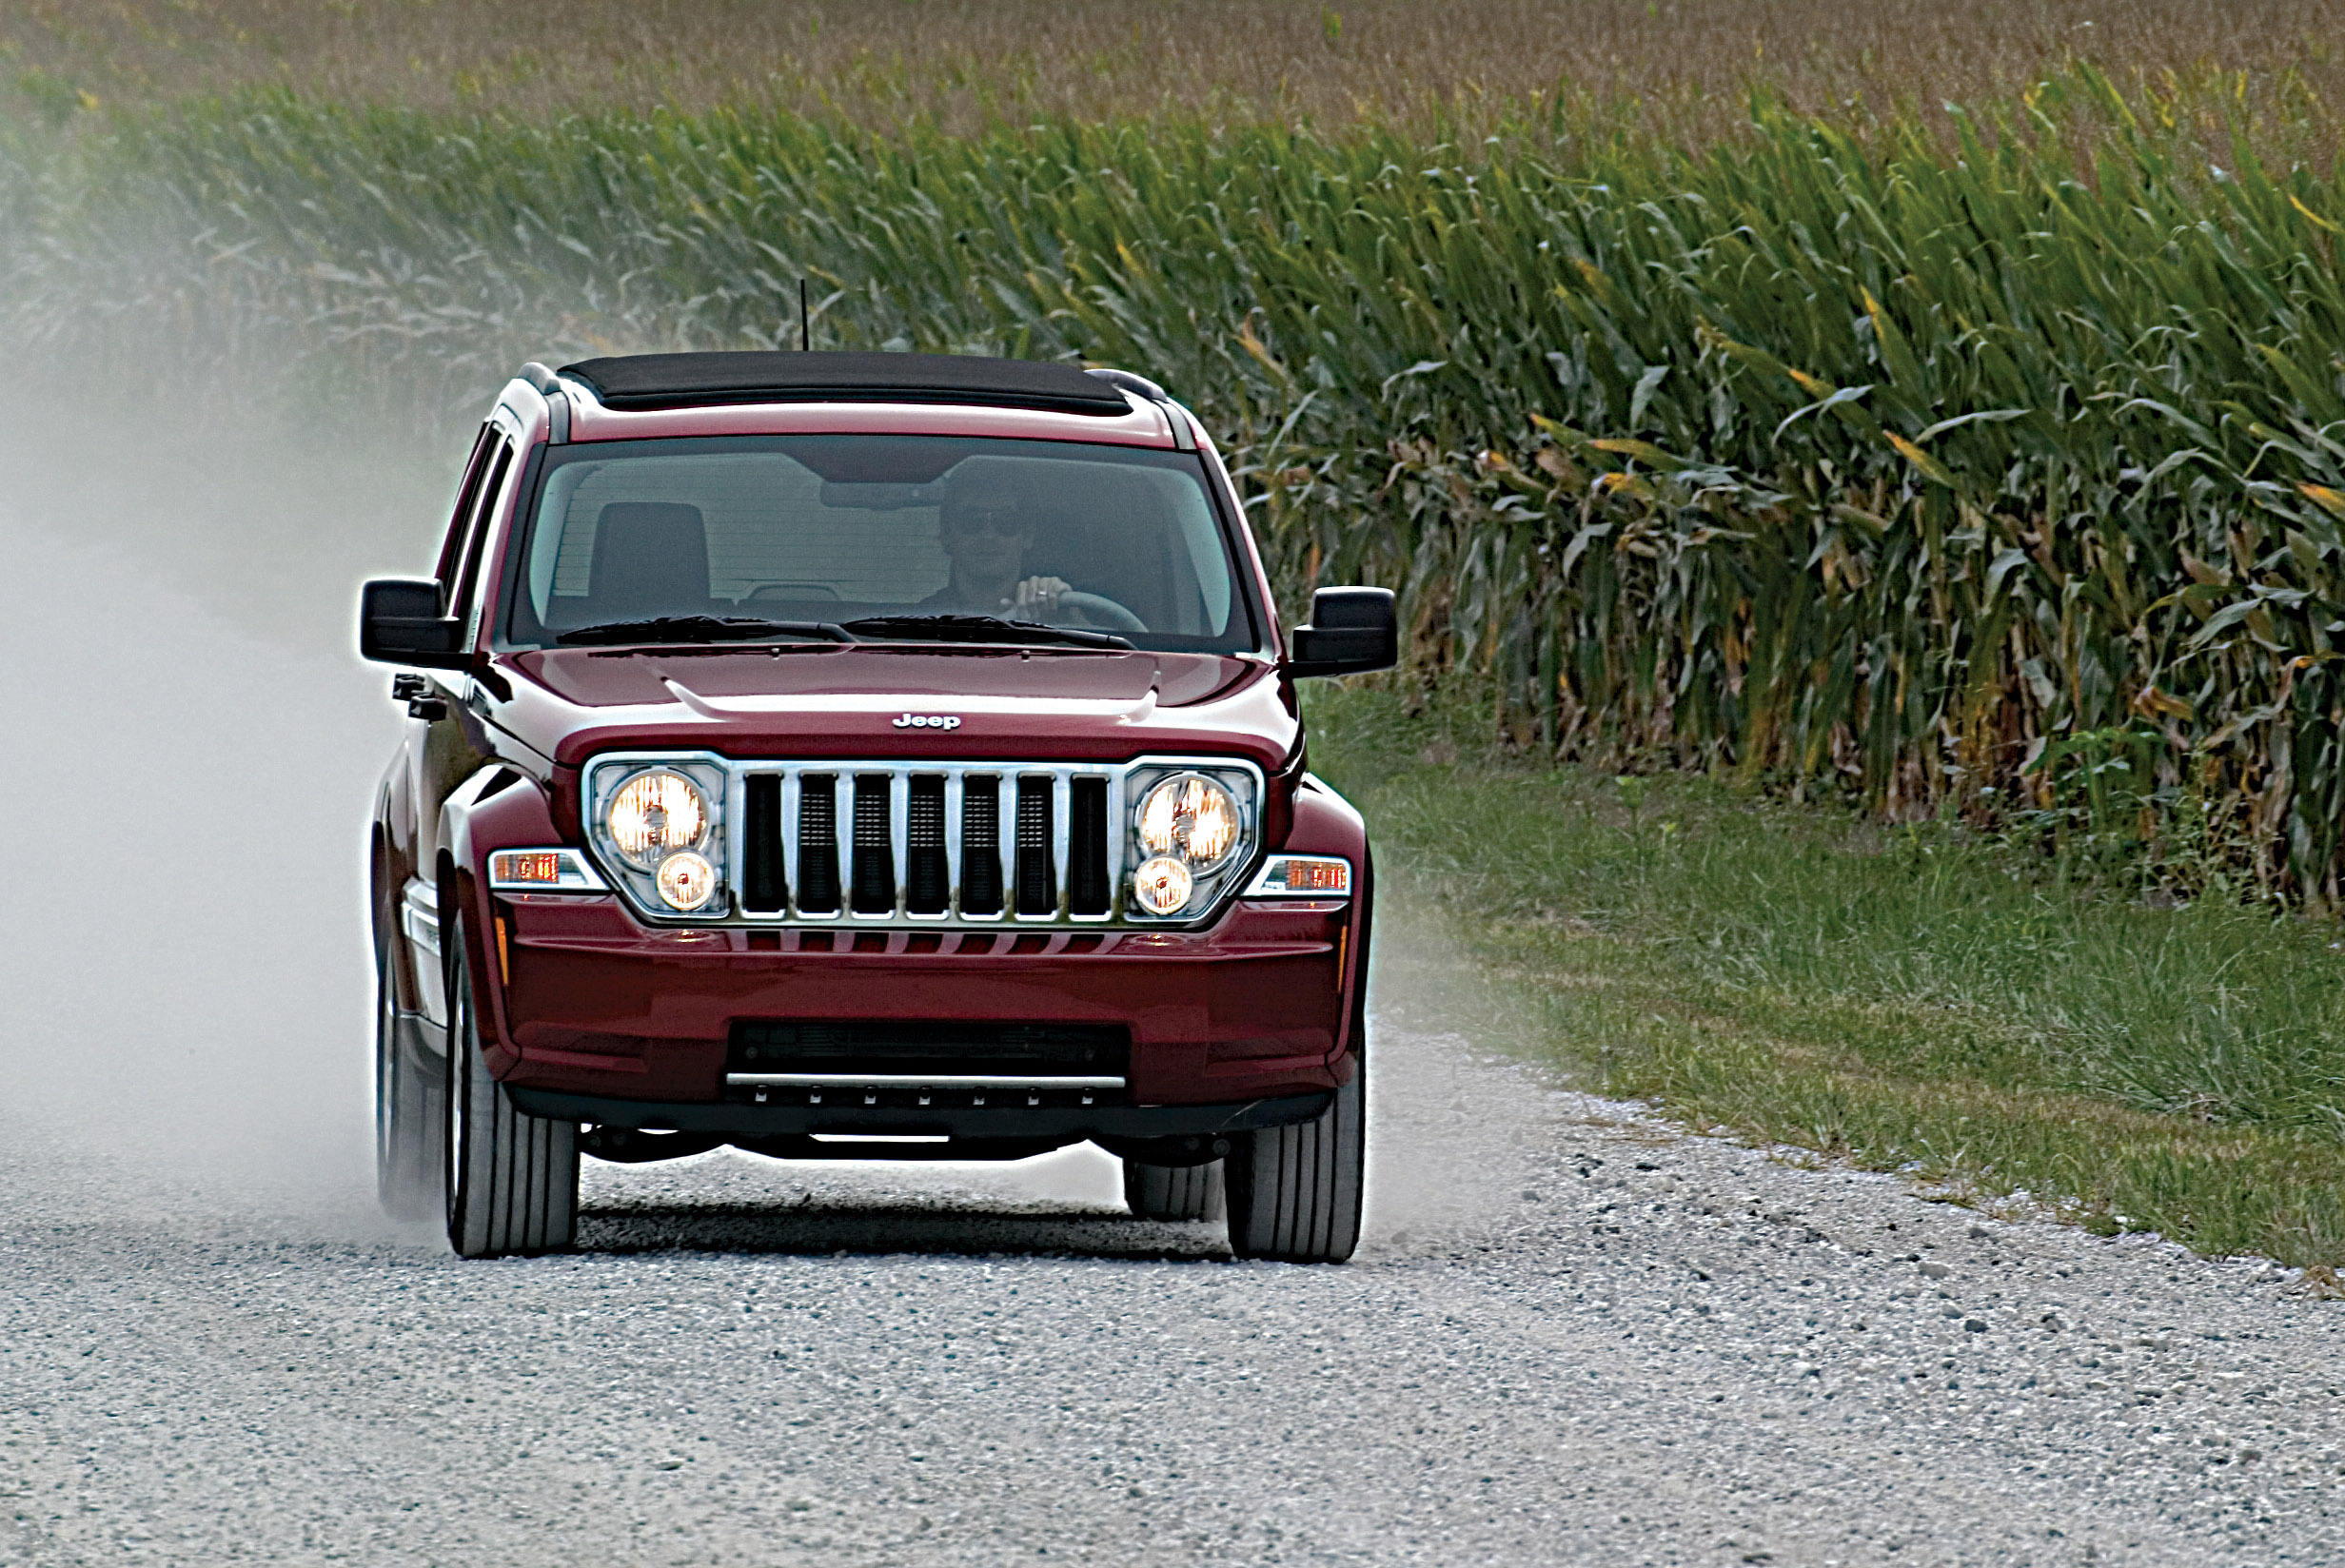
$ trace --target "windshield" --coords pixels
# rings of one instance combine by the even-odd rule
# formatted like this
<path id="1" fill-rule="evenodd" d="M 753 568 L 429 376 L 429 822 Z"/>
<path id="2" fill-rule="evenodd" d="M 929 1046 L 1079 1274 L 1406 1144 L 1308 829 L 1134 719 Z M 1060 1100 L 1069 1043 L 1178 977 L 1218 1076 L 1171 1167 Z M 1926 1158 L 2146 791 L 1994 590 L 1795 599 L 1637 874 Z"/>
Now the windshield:
<path id="1" fill-rule="evenodd" d="M 521 542 L 503 632 L 507 647 L 622 640 L 639 622 L 652 640 L 738 640 L 758 636 L 755 626 L 707 626 L 712 620 L 773 622 L 776 640 L 843 625 L 856 636 L 917 638 L 931 632 L 966 641 L 993 620 L 1002 640 L 1018 640 L 1017 623 L 1105 635 L 1085 640 L 1171 651 L 1251 652 L 1259 642 L 1230 541 L 1195 454 L 1069 442 L 901 436 L 733 437 L 547 447 Z"/>

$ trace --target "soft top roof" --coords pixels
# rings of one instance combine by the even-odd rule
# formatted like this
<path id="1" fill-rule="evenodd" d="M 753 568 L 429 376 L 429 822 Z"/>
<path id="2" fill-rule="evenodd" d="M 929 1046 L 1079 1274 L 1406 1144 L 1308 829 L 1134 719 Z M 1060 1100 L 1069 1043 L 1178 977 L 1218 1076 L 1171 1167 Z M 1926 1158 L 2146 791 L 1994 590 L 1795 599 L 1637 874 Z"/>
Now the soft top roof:
<path id="1" fill-rule="evenodd" d="M 654 354 L 593 359 L 563 366 L 561 372 L 591 387 L 606 407 L 623 412 L 747 402 L 853 401 L 945 403 L 1020 407 L 1103 417 L 1125 417 L 1133 410 L 1122 390 L 1071 363 L 904 353 L 789 352 L 740 351 Z"/>

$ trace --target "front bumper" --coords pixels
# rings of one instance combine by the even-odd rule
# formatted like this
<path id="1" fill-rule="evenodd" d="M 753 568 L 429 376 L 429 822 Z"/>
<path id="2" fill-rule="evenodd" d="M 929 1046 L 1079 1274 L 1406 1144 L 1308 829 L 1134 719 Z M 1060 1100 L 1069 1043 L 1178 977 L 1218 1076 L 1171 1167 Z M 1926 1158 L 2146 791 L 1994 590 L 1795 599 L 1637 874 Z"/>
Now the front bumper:
<path id="1" fill-rule="evenodd" d="M 936 1126 L 956 1137 L 1040 1137 L 1070 1129 L 1138 1138 L 1220 1130 L 1229 1116 L 1262 1102 L 1322 1096 L 1352 1077 L 1352 987 L 1357 984 L 1352 903 L 1238 902 L 1212 927 L 1195 931 L 848 930 L 827 934 L 827 951 L 801 931 L 654 929 L 637 923 L 614 896 L 502 894 L 490 907 L 500 929 L 482 955 L 495 971 L 491 1068 L 524 1109 L 569 1118 L 571 1100 L 597 1102 L 576 1119 L 612 1125 L 782 1136 L 980 1117 L 966 1127 Z M 738 1023 L 811 1020 L 1116 1026 L 1131 1037 L 1126 1087 L 1095 1105 L 893 1109 L 858 1122 L 859 1106 L 745 1105 L 726 1088 L 728 1047 Z M 1008 1133 L 1014 1116 L 1067 1120 Z"/>
<path id="2" fill-rule="evenodd" d="M 507 1086 L 515 1107 L 528 1115 L 610 1127 L 721 1135 L 728 1141 L 772 1142 L 831 1137 L 924 1135 L 947 1138 L 959 1149 L 996 1143 L 1053 1147 L 1092 1138 L 1110 1145 L 1178 1139 L 1209 1140 L 1216 1136 L 1307 1121 L 1324 1112 L 1330 1095 L 1322 1092 L 1224 1105 L 1025 1108 L 1016 1107 L 917 1110 L 689 1103 L 650 1103 Z"/>

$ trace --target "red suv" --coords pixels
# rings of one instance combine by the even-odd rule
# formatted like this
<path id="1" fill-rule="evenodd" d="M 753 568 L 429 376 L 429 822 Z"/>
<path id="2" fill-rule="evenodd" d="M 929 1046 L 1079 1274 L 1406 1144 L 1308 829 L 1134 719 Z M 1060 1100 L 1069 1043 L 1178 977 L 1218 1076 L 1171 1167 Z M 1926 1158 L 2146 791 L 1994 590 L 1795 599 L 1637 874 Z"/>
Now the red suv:
<path id="1" fill-rule="evenodd" d="M 379 1180 L 394 1212 L 443 1215 L 461 1255 L 543 1252 L 573 1240 L 580 1151 L 616 1162 L 680 1157 L 726 1144 L 781 1158 L 1018 1159 L 1088 1139 L 1119 1157 L 1135 1214 L 1227 1221 L 1240 1256 L 1338 1262 L 1356 1245 L 1364 1178 L 1364 1009 L 1372 873 L 1361 817 L 1308 772 L 1293 679 L 1389 667 L 1397 649 L 1392 598 L 1379 589 L 1323 589 L 1289 651 L 1232 480 L 1194 417 L 1139 376 L 1054 363 L 902 354 L 714 353 L 608 358 L 525 371 L 505 388 L 473 447 L 433 579 L 368 583 L 360 617 L 363 654 L 394 665 L 410 723 L 376 797 L 373 845 Z"/>

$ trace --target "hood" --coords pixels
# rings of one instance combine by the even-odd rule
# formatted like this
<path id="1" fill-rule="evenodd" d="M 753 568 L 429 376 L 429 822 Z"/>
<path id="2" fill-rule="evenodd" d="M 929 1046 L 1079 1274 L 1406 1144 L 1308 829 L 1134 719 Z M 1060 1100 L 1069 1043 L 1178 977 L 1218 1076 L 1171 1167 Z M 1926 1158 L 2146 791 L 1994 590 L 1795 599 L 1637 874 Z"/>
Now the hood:
<path id="1" fill-rule="evenodd" d="M 676 747 L 742 756 L 1120 758 L 1175 747 L 1245 755 L 1273 771 L 1291 755 L 1299 735 L 1291 690 L 1262 657 L 1046 647 L 822 645 L 767 648 L 555 649 L 502 656 L 495 661 L 513 688 L 511 699 L 475 701 L 476 715 L 559 765 L 576 766 L 597 751 Z"/>

